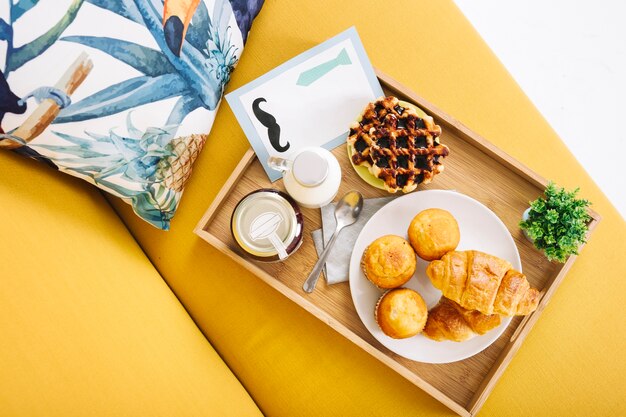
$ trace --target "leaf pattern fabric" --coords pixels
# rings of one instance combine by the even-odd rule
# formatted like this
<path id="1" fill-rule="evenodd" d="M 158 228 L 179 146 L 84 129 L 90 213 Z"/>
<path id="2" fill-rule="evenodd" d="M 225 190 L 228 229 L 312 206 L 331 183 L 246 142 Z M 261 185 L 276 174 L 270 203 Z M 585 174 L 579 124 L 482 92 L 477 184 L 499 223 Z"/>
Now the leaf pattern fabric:
<path id="1" fill-rule="evenodd" d="M 178 205 L 193 162 L 202 148 L 231 73 L 237 64 L 253 20 L 263 4 L 263 0 L 200 0 L 193 2 L 178 0 L 0 0 L 8 3 L 6 14 L 0 13 L 0 42 L 6 43 L 6 56 L 0 72 L 0 147 L 45 162 L 52 167 L 84 179 L 128 202 L 139 216 L 156 227 L 167 230 Z M 165 10 L 174 21 L 174 31 L 166 33 Z M 14 33 L 26 27 L 15 23 L 29 18 L 29 34 Z"/>

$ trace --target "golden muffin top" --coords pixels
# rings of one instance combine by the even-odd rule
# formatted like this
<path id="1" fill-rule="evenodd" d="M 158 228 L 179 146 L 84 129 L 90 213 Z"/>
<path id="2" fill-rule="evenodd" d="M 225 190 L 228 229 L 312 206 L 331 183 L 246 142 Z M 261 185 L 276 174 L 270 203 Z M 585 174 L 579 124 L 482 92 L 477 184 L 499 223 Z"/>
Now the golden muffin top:
<path id="1" fill-rule="evenodd" d="M 426 304 L 421 296 L 416 291 L 405 288 L 391 290 L 382 296 L 377 305 L 376 312 L 376 319 L 379 326 L 384 333 L 393 338 L 406 338 L 416 335 L 422 331 L 426 323 L 428 313 Z"/>
<path id="2" fill-rule="evenodd" d="M 408 281 L 414 274 L 416 266 L 416 259 L 415 254 L 409 242 L 399 236 L 393 235 L 386 235 L 377 239 L 366 248 L 362 261 L 365 274 L 368 279 L 381 288 L 394 288 L 402 285 Z"/>
<path id="3" fill-rule="evenodd" d="M 430 261 L 441 258 L 445 253 L 455 250 L 459 243 L 460 239 L 460 231 L 457 221 L 451 213 L 445 210 L 436 208 L 432 208 L 423 211 L 417 214 L 409 225 L 408 232 L 409 240 L 418 255 L 423 259 Z"/>

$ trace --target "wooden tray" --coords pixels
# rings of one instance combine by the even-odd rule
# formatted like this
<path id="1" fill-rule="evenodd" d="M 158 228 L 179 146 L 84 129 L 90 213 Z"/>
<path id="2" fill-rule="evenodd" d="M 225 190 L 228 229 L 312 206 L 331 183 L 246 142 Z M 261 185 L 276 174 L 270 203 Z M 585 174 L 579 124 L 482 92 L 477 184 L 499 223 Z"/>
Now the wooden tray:
<path id="1" fill-rule="evenodd" d="M 314 293 L 306 294 L 302 289 L 303 282 L 317 259 L 310 232 L 321 227 L 320 210 L 302 209 L 305 220 L 304 242 L 301 248 L 284 263 L 269 264 L 257 263 L 242 256 L 231 235 L 230 228 L 230 217 L 237 202 L 248 193 L 259 188 L 284 188 L 281 180 L 271 184 L 252 150 L 246 153 L 197 226 L 195 233 L 222 251 L 270 285 L 460 415 L 471 416 L 476 414 L 482 405 L 575 260 L 574 255 L 564 264 L 551 263 L 526 240 L 518 226 L 522 214 L 529 202 L 542 194 L 548 182 L 442 111 L 386 75 L 376 71 L 385 93 L 416 104 L 433 117 L 443 130 L 441 141 L 450 147 L 451 153 L 445 162 L 446 168 L 431 184 L 419 186 L 417 190 L 432 189 L 454 189 L 478 200 L 494 211 L 505 224 L 516 242 L 526 276 L 533 286 L 542 290 L 543 296 L 536 311 L 525 318 L 515 317 L 500 338 L 484 351 L 470 358 L 450 364 L 427 364 L 412 361 L 399 356 L 384 347 L 368 332 L 356 313 L 347 283 L 327 286 L 321 278 Z M 344 177 L 338 196 L 352 189 L 359 190 L 365 198 L 388 196 L 386 192 L 371 187 L 358 177 L 348 161 L 345 145 L 332 151 L 340 162 Z M 590 210 L 589 234 L 601 219 L 598 214 Z"/>

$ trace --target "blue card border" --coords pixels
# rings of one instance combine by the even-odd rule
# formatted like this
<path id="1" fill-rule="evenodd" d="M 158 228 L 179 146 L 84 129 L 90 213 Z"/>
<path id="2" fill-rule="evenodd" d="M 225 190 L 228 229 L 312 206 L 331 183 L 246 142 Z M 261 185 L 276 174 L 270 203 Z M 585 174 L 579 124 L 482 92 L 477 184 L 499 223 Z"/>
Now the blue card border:
<path id="1" fill-rule="evenodd" d="M 269 178 L 273 182 L 281 178 L 281 173 L 268 167 L 267 162 L 269 155 L 243 106 L 240 97 L 250 91 L 280 75 L 287 70 L 336 45 L 346 40 L 351 40 L 368 81 L 375 97 L 383 96 L 384 94 L 354 25 L 343 32 L 287 61 L 260 77 L 226 95 L 225 97 L 252 146 Z M 344 143 L 347 137 L 348 129 L 344 132 L 322 146 L 330 150 Z"/>

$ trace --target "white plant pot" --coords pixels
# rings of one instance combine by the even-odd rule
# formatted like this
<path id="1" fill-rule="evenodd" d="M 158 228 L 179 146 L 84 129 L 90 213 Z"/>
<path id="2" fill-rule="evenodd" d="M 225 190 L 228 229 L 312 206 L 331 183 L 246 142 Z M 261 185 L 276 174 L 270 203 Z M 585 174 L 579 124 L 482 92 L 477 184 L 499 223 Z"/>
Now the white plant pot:
<path id="1" fill-rule="evenodd" d="M 522 216 L 522 220 L 524 221 L 528 220 L 529 216 L 530 208 L 529 206 L 523 213 Z M 524 235 L 529 242 L 533 243 L 533 239 L 531 239 L 526 230 L 522 230 Z"/>

